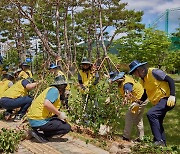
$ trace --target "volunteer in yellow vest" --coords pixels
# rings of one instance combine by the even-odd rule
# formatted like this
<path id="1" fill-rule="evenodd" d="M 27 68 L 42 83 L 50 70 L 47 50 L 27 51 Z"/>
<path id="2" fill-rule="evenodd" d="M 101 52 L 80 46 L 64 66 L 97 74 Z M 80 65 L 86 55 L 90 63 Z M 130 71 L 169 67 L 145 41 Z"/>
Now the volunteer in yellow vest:
<path id="1" fill-rule="evenodd" d="M 71 129 L 71 127 L 68 123 L 64 121 L 67 117 L 65 113 L 58 110 L 60 106 L 60 95 L 62 95 L 65 91 L 66 85 L 67 87 L 67 83 L 64 79 L 63 76 L 59 76 L 55 78 L 55 82 L 52 84 L 39 95 L 32 103 L 27 115 L 29 123 L 33 130 L 32 133 L 31 131 L 32 136 L 36 138 L 38 142 L 46 142 L 48 141 L 46 137 L 51 137 L 55 135 L 64 135 L 68 133 Z M 43 134 L 39 132 L 38 131 L 38 130 L 43 131 Z"/>
<path id="2" fill-rule="evenodd" d="M 0 88 L 1 86 L 0 91 L 0 99 L 2 95 L 2 94 L 9 88 L 13 85 L 14 79 L 15 79 L 14 74 L 13 72 L 9 72 L 5 74 L 4 73 L 2 81 L 0 81 Z"/>
<path id="3" fill-rule="evenodd" d="M 66 75 L 61 71 L 60 66 L 58 66 L 53 63 L 51 63 L 49 69 L 51 73 L 52 71 L 53 76 L 55 77 L 59 76 L 63 76 L 66 81 L 68 82 Z M 65 105 L 66 109 L 68 109 L 69 111 L 68 98 L 70 94 L 70 86 L 68 83 L 64 94 L 60 96 L 61 103 L 64 105 Z"/>
<path id="4" fill-rule="evenodd" d="M 130 63 L 129 68 L 130 66 L 130 71 L 129 73 L 134 75 L 137 77 L 141 78 L 141 82 L 145 90 L 146 90 L 147 96 L 149 100 L 153 105 L 153 107 L 148 111 L 147 116 L 151 127 L 152 133 L 154 137 L 154 144 L 157 145 L 162 146 L 166 146 L 165 131 L 164 133 L 163 122 L 164 118 L 167 112 L 173 108 L 174 108 L 175 104 L 175 87 L 174 80 L 162 71 L 162 70 L 154 68 L 148 68 L 146 64 L 147 64 L 147 62 L 141 63 L 139 61 L 135 60 L 134 61 Z"/>
<path id="5" fill-rule="evenodd" d="M 7 113 L 8 111 L 10 115 L 12 111 L 12 110 L 17 108 L 21 108 L 20 109 L 15 117 L 14 121 L 19 121 L 25 115 L 27 110 L 31 104 L 32 100 L 32 98 L 28 96 L 28 91 L 34 89 L 37 85 L 39 83 L 33 83 L 33 79 L 31 78 L 27 78 L 29 79 L 24 79 L 20 80 L 17 82 L 12 86 L 4 92 L 0 100 L 0 106 L 3 108 L 7 109 Z"/>
<path id="6" fill-rule="evenodd" d="M 124 100 L 123 103 L 127 103 L 127 101 L 131 103 L 131 104 L 127 112 L 126 111 L 125 122 L 125 126 L 123 136 L 123 140 L 130 141 L 130 137 L 133 124 L 135 125 L 138 131 L 138 139 L 137 137 L 136 141 L 141 141 L 143 138 L 144 134 L 143 115 L 144 109 L 147 103 L 146 98 L 147 98 L 146 93 L 141 84 L 133 79 L 132 77 L 125 75 L 125 73 L 124 72 L 120 72 L 113 78 L 115 79 L 111 79 L 111 82 L 117 82 L 120 93 L 122 96 Z"/>
<path id="7" fill-rule="evenodd" d="M 24 78 L 22 79 L 27 79 L 28 77 L 32 78 L 32 73 L 29 68 L 31 67 L 25 62 L 24 61 L 21 65 L 22 71 L 19 73 L 18 78 L 20 79 Z"/>
<path id="8" fill-rule="evenodd" d="M 95 85 L 97 84 L 99 80 L 99 76 L 98 72 L 94 73 L 92 69 L 92 65 L 93 66 L 91 62 L 85 57 L 83 57 L 81 64 L 81 69 L 78 74 L 78 80 L 80 88 L 84 91 L 87 90 L 90 85 Z M 95 76 L 95 81 L 94 79 Z"/>

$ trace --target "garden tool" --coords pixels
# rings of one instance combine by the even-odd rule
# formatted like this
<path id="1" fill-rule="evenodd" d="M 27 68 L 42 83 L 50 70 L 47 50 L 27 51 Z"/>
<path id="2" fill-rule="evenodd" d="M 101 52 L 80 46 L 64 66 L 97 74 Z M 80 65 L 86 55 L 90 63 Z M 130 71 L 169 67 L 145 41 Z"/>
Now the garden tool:
<path id="1" fill-rule="evenodd" d="M 85 99 L 84 105 L 83 112 L 85 112 L 87 107 L 88 103 L 89 94 L 86 94 Z"/>

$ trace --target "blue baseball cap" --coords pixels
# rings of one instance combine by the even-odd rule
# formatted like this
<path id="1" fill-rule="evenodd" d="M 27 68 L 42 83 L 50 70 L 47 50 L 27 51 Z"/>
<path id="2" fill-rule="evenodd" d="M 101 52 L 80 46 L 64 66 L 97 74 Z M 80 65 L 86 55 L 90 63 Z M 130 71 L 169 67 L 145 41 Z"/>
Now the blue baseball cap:
<path id="1" fill-rule="evenodd" d="M 112 82 L 117 81 L 115 80 L 123 79 L 125 74 L 125 72 L 119 72 L 112 80 Z"/>
<path id="2" fill-rule="evenodd" d="M 147 64 L 147 62 L 141 63 L 139 61 L 135 60 L 129 64 L 129 68 L 130 68 L 129 74 L 131 74 L 139 67 L 143 65 Z"/>
<path id="3" fill-rule="evenodd" d="M 50 63 L 49 69 L 53 69 L 58 67 L 56 64 L 52 63 L 51 65 Z"/>

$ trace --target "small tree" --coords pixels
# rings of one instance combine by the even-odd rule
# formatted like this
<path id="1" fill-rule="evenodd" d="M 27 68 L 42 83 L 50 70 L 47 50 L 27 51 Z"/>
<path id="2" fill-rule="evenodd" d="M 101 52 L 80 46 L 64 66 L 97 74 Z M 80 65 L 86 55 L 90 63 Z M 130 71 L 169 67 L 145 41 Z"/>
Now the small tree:
<path id="1" fill-rule="evenodd" d="M 16 67 L 19 63 L 20 59 L 18 57 L 18 51 L 14 48 L 10 48 L 7 52 L 6 57 L 4 57 L 3 61 L 3 65 L 9 65 L 14 64 Z"/>

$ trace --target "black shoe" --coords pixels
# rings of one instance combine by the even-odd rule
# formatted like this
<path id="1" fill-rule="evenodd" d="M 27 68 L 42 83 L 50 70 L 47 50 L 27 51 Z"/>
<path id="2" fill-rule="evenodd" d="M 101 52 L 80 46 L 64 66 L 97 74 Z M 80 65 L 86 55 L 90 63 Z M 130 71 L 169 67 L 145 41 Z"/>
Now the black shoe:
<path id="1" fill-rule="evenodd" d="M 11 119 L 12 113 L 6 111 L 5 113 L 4 111 L 4 118 L 6 121 Z"/>
<path id="2" fill-rule="evenodd" d="M 133 141 L 136 142 L 142 142 L 143 140 L 139 138 L 137 138 Z"/>
<path id="3" fill-rule="evenodd" d="M 163 140 L 159 140 L 161 141 L 155 141 L 154 144 L 156 146 L 161 146 L 165 147 L 166 146 Z"/>
<path id="4" fill-rule="evenodd" d="M 14 122 L 21 121 L 21 119 L 22 119 L 24 115 L 20 114 L 17 114 L 14 119 Z"/>
<path id="5" fill-rule="evenodd" d="M 32 137 L 33 137 L 40 143 L 47 143 L 49 140 L 44 137 L 43 136 L 43 135 L 37 132 L 33 131 L 31 131 L 31 133 Z"/>
<path id="6" fill-rule="evenodd" d="M 129 142 L 131 140 L 127 138 L 123 136 L 122 135 L 122 139 Z"/>

